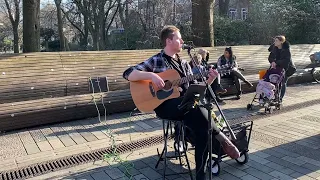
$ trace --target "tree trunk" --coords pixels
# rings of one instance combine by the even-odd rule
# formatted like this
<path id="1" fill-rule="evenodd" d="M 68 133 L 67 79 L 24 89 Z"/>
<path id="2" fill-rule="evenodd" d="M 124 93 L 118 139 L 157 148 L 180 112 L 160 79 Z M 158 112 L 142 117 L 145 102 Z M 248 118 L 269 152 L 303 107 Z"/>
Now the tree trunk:
<path id="1" fill-rule="evenodd" d="M 40 0 L 23 0 L 23 52 L 39 52 L 40 50 L 40 31 L 39 20 L 40 4 Z"/>
<path id="2" fill-rule="evenodd" d="M 228 14 L 228 12 L 230 0 L 219 0 L 219 15 L 222 16 L 227 16 Z"/>
<path id="3" fill-rule="evenodd" d="M 58 27 L 59 38 L 60 46 L 60 50 L 62 51 L 66 51 L 65 42 L 67 40 L 63 39 L 66 37 L 64 37 L 63 28 L 62 16 L 61 9 L 61 0 L 55 0 L 55 4 L 57 9 L 57 13 Z"/>
<path id="4" fill-rule="evenodd" d="M 214 46 L 214 35 L 213 20 L 214 0 L 192 0 L 192 22 L 193 38 L 193 42 L 195 46 L 212 47 Z"/>
<path id="5" fill-rule="evenodd" d="M 105 36 L 105 20 L 104 22 L 105 17 L 104 6 L 106 4 L 100 1 L 99 2 L 99 8 L 98 19 L 97 23 L 99 23 L 94 27 L 97 27 L 97 31 L 99 31 L 99 50 L 104 50 L 106 49 Z M 100 26 L 97 26 L 98 25 Z"/>
<path id="6" fill-rule="evenodd" d="M 13 26 L 13 30 L 14 40 L 14 53 L 19 53 L 19 39 L 18 28 L 18 24 L 17 26 Z"/>
<path id="7" fill-rule="evenodd" d="M 99 41 L 98 43 L 99 36 L 98 31 L 97 33 L 95 29 L 93 32 L 91 32 L 93 43 L 93 49 L 97 51 L 99 51 Z"/>

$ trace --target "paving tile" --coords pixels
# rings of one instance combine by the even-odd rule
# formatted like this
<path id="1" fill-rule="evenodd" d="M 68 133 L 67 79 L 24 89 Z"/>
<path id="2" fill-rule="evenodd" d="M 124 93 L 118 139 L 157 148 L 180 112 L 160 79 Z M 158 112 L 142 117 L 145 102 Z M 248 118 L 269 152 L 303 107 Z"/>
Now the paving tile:
<path id="1" fill-rule="evenodd" d="M 315 172 L 320 173 L 320 167 L 314 165 L 309 163 L 304 163 L 306 164 L 301 165 L 301 167 L 311 170 Z"/>
<path id="2" fill-rule="evenodd" d="M 40 141 L 42 142 L 38 142 L 36 143 L 40 150 L 41 151 L 48 151 L 53 149 L 51 145 L 50 145 L 48 141 Z"/>
<path id="3" fill-rule="evenodd" d="M 292 180 L 292 177 L 289 176 L 278 171 L 273 171 L 269 173 L 271 175 L 282 180 Z"/>
<path id="4" fill-rule="evenodd" d="M 149 119 L 145 119 L 141 121 L 143 122 L 152 127 L 152 128 L 161 127 L 162 127 L 162 124 L 160 125 L 152 120 L 154 120 L 154 118 L 147 118 Z"/>
<path id="5" fill-rule="evenodd" d="M 57 149 L 65 147 L 64 145 L 59 138 L 52 138 L 54 139 L 49 139 L 48 141 L 52 147 L 53 149 Z"/>
<path id="6" fill-rule="evenodd" d="M 18 133 L 21 141 L 22 141 L 23 144 L 35 144 L 35 142 L 31 135 L 28 131 L 26 131 Z"/>
<path id="7" fill-rule="evenodd" d="M 260 156 L 256 156 L 255 154 L 249 154 L 250 161 L 251 160 L 252 160 L 261 164 L 266 164 L 270 162 L 270 161 L 264 158 L 258 157 Z"/>
<path id="8" fill-rule="evenodd" d="M 299 178 L 305 176 L 305 175 L 297 172 L 293 172 L 295 173 L 290 174 L 290 177 L 298 179 L 296 178 Z"/>
<path id="9" fill-rule="evenodd" d="M 95 180 L 89 175 L 85 175 L 87 176 L 83 176 L 81 177 L 75 179 L 77 180 Z"/>
<path id="10" fill-rule="evenodd" d="M 27 154 L 34 154 L 40 152 L 40 150 L 36 144 L 34 143 L 27 143 L 29 144 L 24 144 L 24 146 L 27 152 Z"/>
<path id="11" fill-rule="evenodd" d="M 225 174 L 221 174 L 218 176 L 222 179 L 227 180 L 239 180 L 239 178 L 228 173 L 223 173 Z"/>
<path id="12" fill-rule="evenodd" d="M 306 163 L 304 161 L 300 161 L 296 159 L 298 158 L 294 158 L 287 156 L 283 157 L 282 159 L 297 165 L 300 166 L 304 164 Z"/>
<path id="13" fill-rule="evenodd" d="M 312 178 L 308 176 L 303 176 L 297 179 L 300 180 L 315 180 L 315 178 Z"/>
<path id="14" fill-rule="evenodd" d="M 107 136 L 97 128 L 93 125 L 87 120 L 81 120 L 83 121 L 79 121 L 84 127 L 87 131 L 91 133 L 98 139 L 105 139 L 109 137 Z"/>
<path id="15" fill-rule="evenodd" d="M 271 149 L 265 149 L 261 151 L 272 156 L 274 156 L 278 158 L 282 158 L 282 157 L 286 156 L 286 155 L 279 152 L 277 152 Z"/>
<path id="16" fill-rule="evenodd" d="M 77 144 L 82 144 L 87 142 L 89 142 L 85 140 L 79 133 L 75 132 L 74 133 L 70 133 L 69 135 L 73 141 Z"/>
<path id="17" fill-rule="evenodd" d="M 59 138 L 60 140 L 64 145 L 64 146 L 68 147 L 69 146 L 77 145 L 76 144 L 69 136 L 60 136 Z"/>
<path id="18" fill-rule="evenodd" d="M 242 180 L 261 180 L 251 175 L 247 174 L 247 175 L 241 177 Z"/>
<path id="19" fill-rule="evenodd" d="M 174 174 L 177 172 L 175 172 L 168 167 L 166 170 L 166 174 L 170 174 L 170 176 L 166 176 L 166 179 L 170 180 L 174 180 L 176 179 L 183 178 L 178 174 Z M 163 175 L 163 169 L 159 169 L 155 171 L 157 172 L 161 175 Z M 161 178 L 158 180 L 162 179 L 164 178 Z M 189 177 L 190 179 L 190 176 Z"/>
<path id="20" fill-rule="evenodd" d="M 35 129 L 33 130 L 29 130 L 29 131 L 35 142 L 39 142 L 46 141 L 46 138 L 45 137 L 39 129 Z"/>
<path id="21" fill-rule="evenodd" d="M 146 123 L 141 121 L 138 121 L 134 123 L 136 124 L 144 129 L 152 129 L 152 127 L 147 124 Z"/>
<path id="22" fill-rule="evenodd" d="M 107 168 L 104 170 L 108 175 L 110 177 L 113 179 L 117 179 L 125 176 L 125 174 L 119 169 L 114 167 L 110 167 L 108 168 Z"/>
<path id="23" fill-rule="evenodd" d="M 47 140 L 55 139 L 59 138 L 58 137 L 54 135 L 54 133 L 51 128 L 47 127 L 43 127 L 45 128 L 41 128 L 40 130 Z"/>
<path id="24" fill-rule="evenodd" d="M 262 158 L 266 158 L 272 155 L 266 153 L 262 151 L 256 151 L 258 152 L 254 152 L 254 155 L 258 156 Z"/>
<path id="25" fill-rule="evenodd" d="M 244 171 L 249 174 L 257 178 L 264 180 L 269 180 L 274 178 L 274 177 L 268 174 L 258 170 L 254 168 L 247 168 L 249 169 L 245 169 Z"/>
<path id="26" fill-rule="evenodd" d="M 161 175 L 151 168 L 149 167 L 145 168 L 138 170 L 145 176 L 149 179 L 152 180 L 154 180 L 162 177 Z"/>
<path id="27" fill-rule="evenodd" d="M 86 130 L 83 126 L 74 121 L 69 122 L 67 123 L 70 124 L 74 129 L 75 130 L 85 139 L 90 142 L 93 141 L 98 140 L 97 137 L 96 137 L 91 133 Z"/>
<path id="28" fill-rule="evenodd" d="M 303 156 L 298 157 L 297 159 L 307 162 L 316 166 L 320 167 L 320 161 L 317 161 L 313 159 Z"/>
<path id="29" fill-rule="evenodd" d="M 148 165 L 140 160 L 135 160 L 137 161 L 133 161 L 134 167 L 134 168 L 138 170 L 144 168 L 148 167 Z"/>
<path id="30" fill-rule="evenodd" d="M 137 175 L 132 178 L 135 180 L 149 180 L 145 175 L 141 174 Z"/>
<path id="31" fill-rule="evenodd" d="M 95 180 L 111 180 L 113 179 L 109 177 L 104 171 L 99 171 L 101 172 L 96 172 L 92 174 L 91 173 L 91 177 Z"/>
<path id="32" fill-rule="evenodd" d="M 19 133 L 14 133 L 10 134 L 4 134 L 0 135 L 0 163 L 2 163 L 4 159 L 9 159 L 13 158 L 27 155 L 27 152 L 18 134 Z"/>
<path id="33" fill-rule="evenodd" d="M 250 167 L 258 169 L 263 172 L 268 173 L 274 171 L 276 169 L 278 168 L 272 166 L 272 167 L 266 165 L 266 164 L 264 165 L 261 164 L 254 161 L 250 161 L 250 159 L 246 165 L 250 166 Z M 270 163 L 266 163 L 268 164 Z"/>
<path id="34" fill-rule="evenodd" d="M 131 167 L 122 166 L 117 167 L 128 177 L 130 178 L 141 173 L 142 172 L 139 172 L 136 168 L 135 169 L 133 165 L 132 167 L 130 166 Z"/>
<path id="35" fill-rule="evenodd" d="M 227 166 L 229 167 L 224 168 L 224 172 L 225 171 L 237 177 L 241 177 L 246 175 L 248 174 L 231 166 Z"/>

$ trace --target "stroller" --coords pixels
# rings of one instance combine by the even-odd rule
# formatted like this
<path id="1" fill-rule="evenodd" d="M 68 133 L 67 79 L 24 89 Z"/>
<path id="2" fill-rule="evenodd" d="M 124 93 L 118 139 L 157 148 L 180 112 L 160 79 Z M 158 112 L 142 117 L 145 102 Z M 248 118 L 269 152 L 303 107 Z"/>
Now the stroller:
<path id="1" fill-rule="evenodd" d="M 267 70 L 265 74 L 259 81 L 256 89 L 256 93 L 251 103 L 247 105 L 247 110 L 252 110 L 253 108 L 253 103 L 256 102 L 260 107 L 264 107 L 265 109 L 265 113 L 270 112 L 268 113 L 272 113 L 273 109 L 272 110 L 273 105 L 276 109 L 280 110 L 281 108 L 280 95 L 281 87 L 281 83 L 284 77 L 285 73 L 284 69 L 279 67 L 275 68 L 271 68 Z"/>

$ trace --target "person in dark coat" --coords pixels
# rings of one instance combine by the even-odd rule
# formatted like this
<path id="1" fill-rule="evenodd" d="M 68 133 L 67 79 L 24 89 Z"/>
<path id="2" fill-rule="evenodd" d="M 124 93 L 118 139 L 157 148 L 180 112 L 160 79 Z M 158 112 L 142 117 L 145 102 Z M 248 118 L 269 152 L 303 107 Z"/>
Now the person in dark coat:
<path id="1" fill-rule="evenodd" d="M 272 68 L 274 68 L 278 67 L 283 68 L 286 72 L 282 82 L 281 89 L 280 98 L 280 102 L 282 102 L 282 100 L 285 94 L 287 85 L 288 78 L 294 73 L 296 69 L 294 64 L 293 63 L 291 58 L 290 45 L 288 41 L 287 42 L 285 36 L 276 36 L 274 39 L 274 44 L 270 46 L 268 50 L 269 50 L 270 54 L 268 59 Z"/>

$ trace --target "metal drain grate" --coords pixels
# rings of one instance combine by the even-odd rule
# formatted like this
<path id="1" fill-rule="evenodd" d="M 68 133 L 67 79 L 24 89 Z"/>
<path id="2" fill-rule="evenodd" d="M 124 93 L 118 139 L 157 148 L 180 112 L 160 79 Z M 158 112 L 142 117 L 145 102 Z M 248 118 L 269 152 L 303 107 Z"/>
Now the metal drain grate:
<path id="1" fill-rule="evenodd" d="M 112 153 L 113 150 L 109 147 L 110 148 L 105 148 L 93 151 L 87 153 L 83 153 L 62 158 L 33 165 L 22 168 L 15 169 L 10 171 L 0 172 L 0 180 L 9 180 L 24 179 L 29 178 L 56 171 L 67 168 L 95 161 L 102 159 L 104 154 Z M 163 142 L 163 135 L 159 136 L 155 136 L 132 142 L 119 144 L 116 152 L 119 154 L 123 154 L 132 151 L 160 144 Z"/>
<path id="2" fill-rule="evenodd" d="M 111 146 L 107 148 L 105 148 L 89 152 L 70 156 L 54 160 L 36 164 L 21 168 L 15 169 L 10 171 L 0 172 L 0 180 L 9 180 L 24 179 L 37 176 L 51 172 L 60 170 L 87 163 L 99 160 L 101 160 L 104 154 L 108 154 L 112 152 Z M 232 125 L 252 121 L 279 114 L 291 111 L 298 109 L 320 104 L 320 99 L 316 99 L 311 101 L 300 103 L 282 108 L 280 111 L 275 111 L 271 114 L 263 115 L 253 115 L 239 118 L 231 119 L 229 124 Z M 159 135 L 135 141 L 128 143 L 122 143 L 117 146 L 117 154 L 123 154 L 132 151 L 160 144 L 163 142 L 163 136 Z"/>

